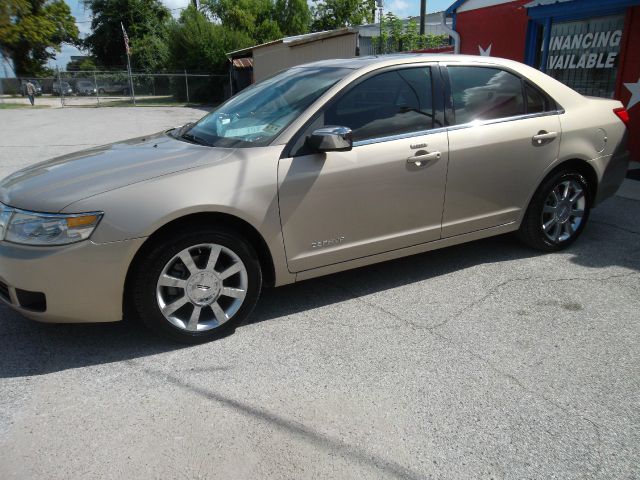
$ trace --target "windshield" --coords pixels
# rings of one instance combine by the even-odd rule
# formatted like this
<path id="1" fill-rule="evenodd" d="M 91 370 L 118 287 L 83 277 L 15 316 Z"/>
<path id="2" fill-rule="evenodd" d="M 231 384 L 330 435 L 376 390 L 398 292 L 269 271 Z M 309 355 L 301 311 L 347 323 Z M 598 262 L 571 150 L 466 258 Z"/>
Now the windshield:
<path id="1" fill-rule="evenodd" d="M 238 94 L 199 121 L 186 132 L 182 134 L 183 138 L 212 146 L 223 147 L 246 147 L 266 145 L 327 90 L 345 76 L 351 70 L 342 68 L 318 68 L 309 67 L 289 69 L 248 88 Z"/>

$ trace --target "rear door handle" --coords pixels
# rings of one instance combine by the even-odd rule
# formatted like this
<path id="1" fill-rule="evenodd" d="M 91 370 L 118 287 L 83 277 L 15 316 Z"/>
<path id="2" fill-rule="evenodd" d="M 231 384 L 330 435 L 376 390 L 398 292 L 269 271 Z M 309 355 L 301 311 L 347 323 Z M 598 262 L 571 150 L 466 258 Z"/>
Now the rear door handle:
<path id="1" fill-rule="evenodd" d="M 532 137 L 533 145 L 543 145 L 552 141 L 558 136 L 558 132 L 547 132 L 543 130 Z"/>
<path id="2" fill-rule="evenodd" d="M 424 151 L 419 151 L 416 155 L 407 158 L 407 163 L 413 164 L 417 166 L 424 166 L 431 162 L 441 159 L 441 152 L 434 152 L 428 153 Z"/>

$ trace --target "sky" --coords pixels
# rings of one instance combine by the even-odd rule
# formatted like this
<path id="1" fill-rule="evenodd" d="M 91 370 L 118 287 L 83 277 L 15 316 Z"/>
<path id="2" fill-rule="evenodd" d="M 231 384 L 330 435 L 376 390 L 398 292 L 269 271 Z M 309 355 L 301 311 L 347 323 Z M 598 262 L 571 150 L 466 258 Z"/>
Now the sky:
<path id="1" fill-rule="evenodd" d="M 420 0 L 384 0 L 384 12 L 392 12 L 401 18 L 419 15 Z M 69 5 L 77 23 L 82 38 L 90 32 L 90 11 L 85 9 L 81 0 L 65 0 Z M 87 52 L 82 52 L 70 45 L 63 45 L 61 52 L 57 54 L 56 59 L 49 62 L 49 67 L 54 68 L 57 66 L 64 69 L 70 60 L 70 56 L 75 55 L 83 55 Z M 190 0 L 161 0 L 172 12 L 174 16 L 178 16 L 181 9 L 185 7 L 189 4 Z M 427 11 L 432 12 L 445 10 L 454 0 L 427 0 Z"/>

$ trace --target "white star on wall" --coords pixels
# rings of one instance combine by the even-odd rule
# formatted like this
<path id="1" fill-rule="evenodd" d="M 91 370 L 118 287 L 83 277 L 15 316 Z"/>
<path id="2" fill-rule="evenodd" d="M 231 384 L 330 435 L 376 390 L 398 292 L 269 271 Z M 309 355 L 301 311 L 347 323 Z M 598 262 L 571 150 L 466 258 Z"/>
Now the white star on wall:
<path id="1" fill-rule="evenodd" d="M 631 97 L 627 106 L 627 110 L 631 109 L 636 104 L 640 103 L 640 79 L 635 83 L 624 83 L 624 86 L 632 93 Z"/>
<path id="2" fill-rule="evenodd" d="M 478 47 L 480 56 L 491 56 L 492 43 L 485 49 L 483 49 L 479 44 Z"/>

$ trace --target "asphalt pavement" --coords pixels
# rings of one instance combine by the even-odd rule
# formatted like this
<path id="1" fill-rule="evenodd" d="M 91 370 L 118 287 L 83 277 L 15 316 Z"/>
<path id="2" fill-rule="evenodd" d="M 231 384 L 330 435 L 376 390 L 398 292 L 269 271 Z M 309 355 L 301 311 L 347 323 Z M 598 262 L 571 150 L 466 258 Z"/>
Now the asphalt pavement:
<path id="1" fill-rule="evenodd" d="M 171 478 L 200 479 L 640 479 L 640 201 L 632 199 L 640 183 L 630 179 L 625 187 L 631 193 L 611 199 L 596 209 L 581 239 L 567 251 L 545 256 L 521 246 L 512 236 L 501 236 L 266 291 L 251 321 L 220 341 L 188 348 L 161 341 L 135 322 L 95 325 L 47 325 L 31 322 L 0 305 L 0 479 L 122 479 Z M 206 112 L 179 108 L 0 110 L 0 175 L 43 159 L 85 147 L 152 132 L 198 118 Z"/>

